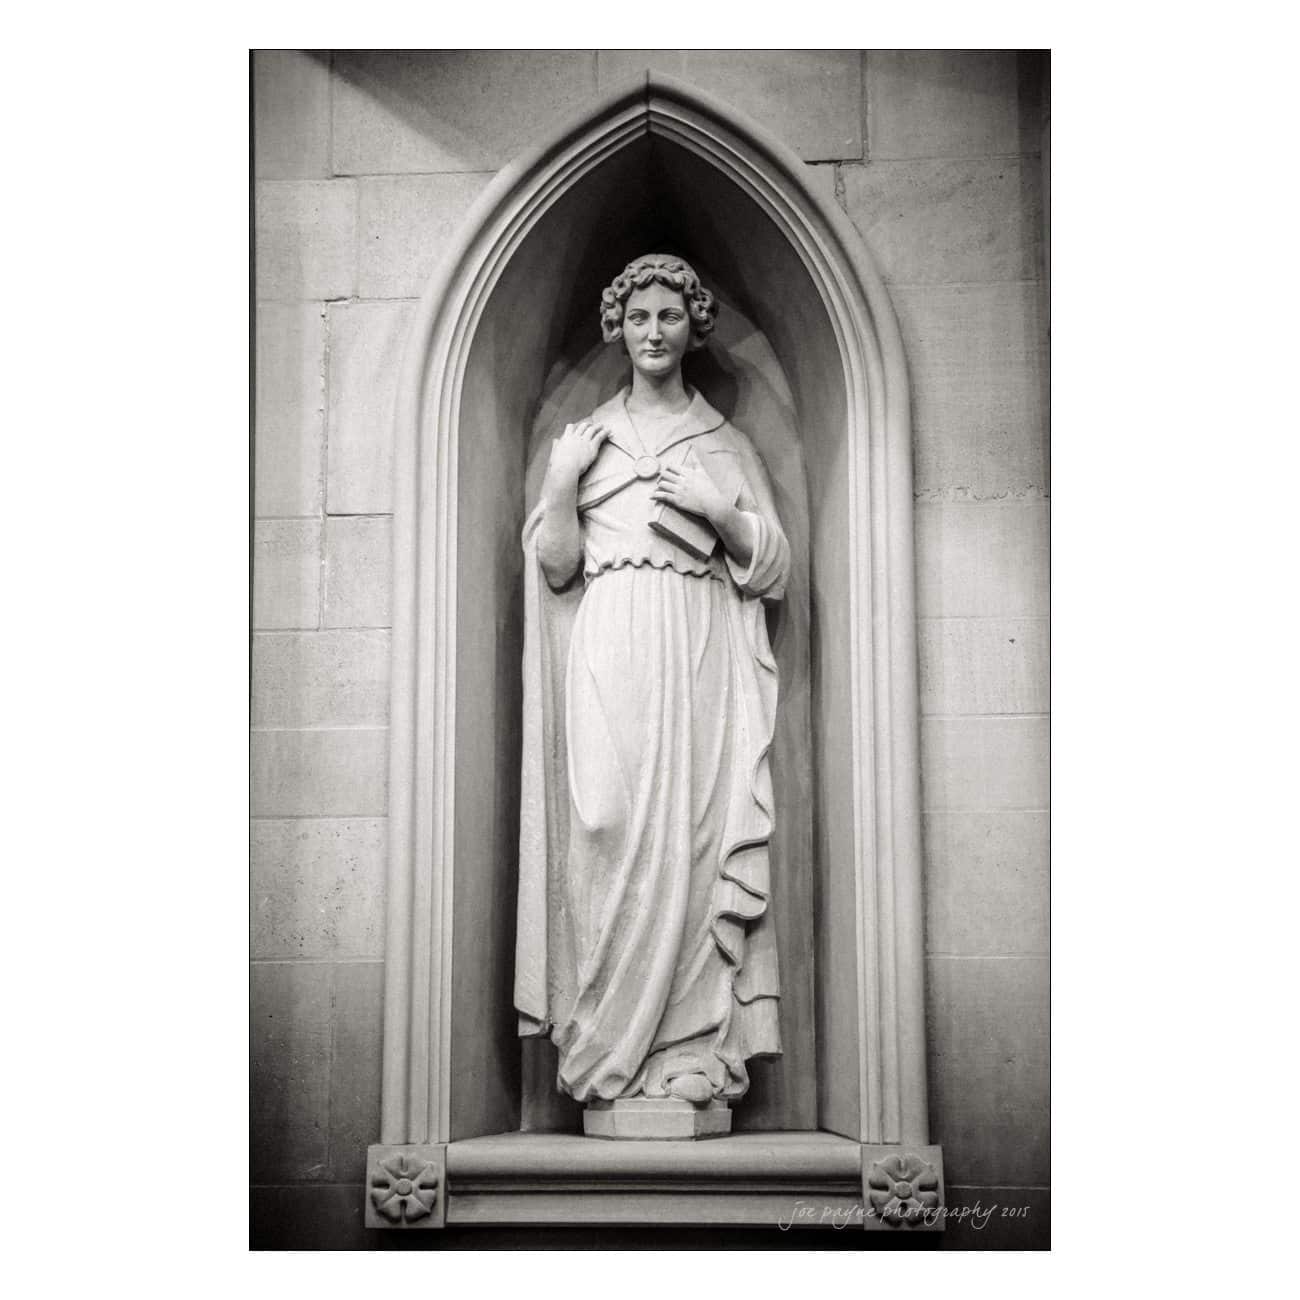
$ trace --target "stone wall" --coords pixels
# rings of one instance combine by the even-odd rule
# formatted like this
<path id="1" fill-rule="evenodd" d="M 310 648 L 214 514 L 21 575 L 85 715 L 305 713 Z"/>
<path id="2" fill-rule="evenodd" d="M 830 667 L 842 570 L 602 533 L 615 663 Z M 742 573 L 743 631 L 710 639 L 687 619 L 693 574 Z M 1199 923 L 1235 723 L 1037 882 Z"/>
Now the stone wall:
<path id="1" fill-rule="evenodd" d="M 396 54 L 279 53 L 255 55 L 256 376 L 252 792 L 252 1172 L 255 1245 L 376 1246 L 360 1226 L 365 1146 L 377 1138 L 383 937 L 391 528 L 391 408 L 406 323 L 434 261 L 477 193 L 547 120 L 575 110 L 596 91 L 649 65 L 695 82 L 761 121 L 807 161 L 813 181 L 844 208 L 879 261 L 901 322 L 914 396 L 932 1141 L 943 1143 L 950 1201 L 995 1211 L 949 1227 L 947 1246 L 1043 1247 L 1048 1236 L 1048 566 L 1047 332 L 1042 171 L 1047 105 L 1046 56 L 1014 53 L 587 52 Z"/>

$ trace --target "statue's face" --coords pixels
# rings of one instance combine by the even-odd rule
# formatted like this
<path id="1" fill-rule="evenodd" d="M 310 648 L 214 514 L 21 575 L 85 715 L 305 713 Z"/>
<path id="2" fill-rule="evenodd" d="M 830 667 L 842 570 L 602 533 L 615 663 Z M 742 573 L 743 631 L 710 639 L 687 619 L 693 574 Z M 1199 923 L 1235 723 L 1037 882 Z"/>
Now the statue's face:
<path id="1" fill-rule="evenodd" d="M 634 367 L 649 377 L 658 377 L 670 373 L 680 365 L 690 343 L 691 326 L 682 292 L 653 283 L 643 289 L 634 290 L 626 303 L 623 322 L 623 338 Z"/>

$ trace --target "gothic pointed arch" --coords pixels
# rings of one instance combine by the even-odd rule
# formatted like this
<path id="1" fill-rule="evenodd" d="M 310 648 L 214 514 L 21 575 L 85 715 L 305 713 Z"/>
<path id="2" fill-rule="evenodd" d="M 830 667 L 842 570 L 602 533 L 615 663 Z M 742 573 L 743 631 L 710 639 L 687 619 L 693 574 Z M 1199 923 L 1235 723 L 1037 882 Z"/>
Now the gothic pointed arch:
<path id="1" fill-rule="evenodd" d="M 548 357 L 570 324 L 553 313 L 557 287 L 607 263 L 646 186 L 664 186 L 747 288 L 748 308 L 782 355 L 809 453 L 813 516 L 815 802 L 817 1126 L 864 1144 L 927 1142 L 917 687 L 913 565 L 911 437 L 906 366 L 892 305 L 867 249 L 836 203 L 809 184 L 806 166 L 766 130 L 698 89 L 653 72 L 602 97 L 498 173 L 445 250 L 414 315 L 395 412 L 394 591 L 382 1143 L 444 1143 L 518 1127 L 518 1094 L 493 1008 L 509 1013 L 514 902 L 509 898 L 511 837 L 490 792 L 508 788 L 514 755 L 502 752 L 513 652 L 507 556 L 522 500 L 522 458 L 492 482 L 481 471 L 506 444 L 521 446 Z"/>

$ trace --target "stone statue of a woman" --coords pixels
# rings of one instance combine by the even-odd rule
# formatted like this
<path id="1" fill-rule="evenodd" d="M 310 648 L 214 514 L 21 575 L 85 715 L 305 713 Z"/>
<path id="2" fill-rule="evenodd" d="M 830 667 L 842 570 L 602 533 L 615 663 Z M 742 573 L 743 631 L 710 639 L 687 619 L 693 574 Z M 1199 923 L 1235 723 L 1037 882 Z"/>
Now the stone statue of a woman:
<path id="1" fill-rule="evenodd" d="M 775 816 L 769 763 L 778 685 L 761 602 L 782 597 L 790 558 L 765 471 L 750 441 L 682 380 L 682 357 L 706 343 L 718 311 L 715 299 L 681 258 L 656 255 L 634 260 L 603 293 L 600 314 L 605 341 L 622 342 L 632 363 L 631 385 L 554 439 L 539 501 L 525 525 L 526 638 L 520 879 L 515 999 L 522 1035 L 550 1035 L 559 1053 L 558 1087 L 587 1106 L 587 1131 L 619 1136 L 636 1128 L 601 1127 L 599 1112 L 646 1102 L 648 1112 L 722 1112 L 711 1132 L 730 1125 L 725 1106 L 748 1089 L 747 1059 L 779 1054 L 777 961 L 770 903 L 769 842 Z M 665 1137 L 651 1125 L 637 1134 Z"/>

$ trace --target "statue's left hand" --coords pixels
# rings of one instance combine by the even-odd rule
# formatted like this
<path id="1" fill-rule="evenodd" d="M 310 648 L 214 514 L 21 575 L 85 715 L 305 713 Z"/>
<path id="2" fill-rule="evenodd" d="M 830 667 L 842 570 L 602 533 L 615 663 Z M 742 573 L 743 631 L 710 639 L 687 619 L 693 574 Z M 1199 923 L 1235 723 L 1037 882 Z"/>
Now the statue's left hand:
<path id="1" fill-rule="evenodd" d="M 726 507 L 727 502 L 708 473 L 692 459 L 682 466 L 663 466 L 651 500 L 666 502 L 681 510 L 713 520 Z"/>

